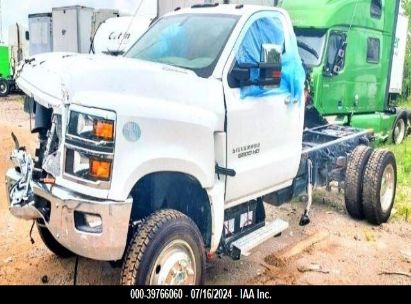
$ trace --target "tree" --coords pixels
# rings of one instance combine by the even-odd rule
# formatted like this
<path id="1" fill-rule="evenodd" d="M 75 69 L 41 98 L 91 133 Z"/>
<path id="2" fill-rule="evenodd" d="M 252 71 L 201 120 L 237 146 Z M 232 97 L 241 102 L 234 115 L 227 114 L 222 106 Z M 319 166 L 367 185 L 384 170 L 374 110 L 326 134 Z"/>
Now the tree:
<path id="1" fill-rule="evenodd" d="M 407 44 L 406 57 L 405 62 L 404 79 L 403 94 L 405 98 L 410 97 L 411 95 L 411 23 L 410 21 L 409 26 Z M 406 13 L 410 18 L 411 16 L 411 0 L 402 0 L 402 3 Z"/>

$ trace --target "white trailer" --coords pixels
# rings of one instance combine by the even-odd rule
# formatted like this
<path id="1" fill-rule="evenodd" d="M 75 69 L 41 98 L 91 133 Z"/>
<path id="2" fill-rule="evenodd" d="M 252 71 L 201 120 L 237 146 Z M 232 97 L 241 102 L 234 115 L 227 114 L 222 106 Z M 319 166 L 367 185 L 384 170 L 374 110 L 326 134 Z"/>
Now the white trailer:
<path id="1" fill-rule="evenodd" d="M 10 53 L 11 67 L 14 73 L 15 69 L 20 61 L 21 61 L 28 55 L 29 47 L 29 36 L 27 28 L 20 24 L 16 23 L 9 26 L 9 41 Z"/>
<path id="2" fill-rule="evenodd" d="M 94 36 L 102 23 L 103 23 L 108 19 L 112 18 L 116 18 L 120 16 L 120 13 L 118 9 L 99 9 L 94 12 L 92 21 L 92 25 L 91 36 L 94 37 Z"/>
<path id="3" fill-rule="evenodd" d="M 81 6 L 72 6 L 68 7 L 60 7 L 52 9 L 53 27 L 53 52 L 69 52 L 88 53 L 90 48 L 92 25 L 92 21 L 94 12 L 93 8 Z"/>
<path id="4" fill-rule="evenodd" d="M 403 84 L 404 71 L 406 51 L 407 43 L 408 29 L 408 25 L 409 19 L 402 8 L 398 16 L 397 26 L 396 31 L 396 35 L 394 47 L 390 84 L 389 93 L 396 94 L 402 94 Z"/>
<path id="5" fill-rule="evenodd" d="M 145 32 L 153 21 L 157 18 L 166 14 L 178 8 L 183 8 L 190 7 L 196 4 L 202 4 L 208 1 L 203 0 L 168 0 L 170 1 L 159 0 L 155 3 L 150 1 L 142 2 L 142 5 L 134 17 L 130 16 L 109 19 L 103 22 L 94 36 L 90 52 L 96 54 L 102 54 L 119 55 L 125 53 Z"/>
<path id="6" fill-rule="evenodd" d="M 28 14 L 29 34 L 30 38 L 29 45 L 29 53 L 31 56 L 36 55 L 42 53 L 53 52 L 52 17 L 52 13 L 40 13 L 36 14 Z"/>

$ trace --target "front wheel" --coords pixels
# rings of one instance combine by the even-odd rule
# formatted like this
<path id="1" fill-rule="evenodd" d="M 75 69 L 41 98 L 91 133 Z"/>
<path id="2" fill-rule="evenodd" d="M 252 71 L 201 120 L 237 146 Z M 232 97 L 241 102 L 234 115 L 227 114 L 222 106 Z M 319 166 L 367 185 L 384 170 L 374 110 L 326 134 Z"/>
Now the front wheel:
<path id="1" fill-rule="evenodd" d="M 174 210 L 162 210 L 154 213 L 145 220 L 142 223 L 133 236 L 128 247 L 121 273 L 121 285 L 200 285 L 204 283 L 205 267 L 205 252 L 203 240 L 200 232 L 197 227 L 190 218 L 179 212 Z"/>
<path id="2" fill-rule="evenodd" d="M 10 89 L 9 83 L 6 79 L 2 78 L 0 80 L 0 97 L 5 97 L 9 95 Z"/>

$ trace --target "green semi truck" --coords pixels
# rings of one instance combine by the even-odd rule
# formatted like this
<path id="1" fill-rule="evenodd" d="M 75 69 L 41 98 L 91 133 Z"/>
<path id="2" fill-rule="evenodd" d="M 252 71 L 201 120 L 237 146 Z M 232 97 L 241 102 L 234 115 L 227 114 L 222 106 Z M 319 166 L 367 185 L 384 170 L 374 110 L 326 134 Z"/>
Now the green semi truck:
<path id="1" fill-rule="evenodd" d="M 300 0 L 284 0 L 278 4 L 288 11 L 291 16 L 297 37 L 301 55 L 307 71 L 308 101 L 319 113 L 322 117 L 334 116 L 339 122 L 360 128 L 373 129 L 377 140 L 391 140 L 397 144 L 401 143 L 410 131 L 411 114 L 409 110 L 396 107 L 397 96 L 401 95 L 408 24 L 408 19 L 402 11 L 399 0 L 316 0 L 312 1 Z"/>
<path id="2" fill-rule="evenodd" d="M 397 107 L 396 102 L 402 90 L 406 42 L 408 30 L 408 19 L 402 11 L 400 0 L 231 0 L 212 1 L 213 2 L 277 6 L 286 10 L 291 17 L 298 41 L 299 50 L 307 73 L 307 101 L 306 123 L 308 128 L 330 121 L 365 129 L 374 130 L 376 140 L 381 141 L 391 140 L 397 144 L 401 143 L 411 130 L 411 115 L 409 110 Z"/>
<path id="3" fill-rule="evenodd" d="M 9 47 L 4 45 L 0 45 L 0 97 L 4 97 L 8 95 L 12 86 L 14 85 L 14 81 L 11 76 L 12 75 L 11 68 L 10 54 Z"/>
<path id="4" fill-rule="evenodd" d="M 7 45 L 3 44 L 0 44 L 0 97 L 5 97 L 14 92 L 18 92 L 19 90 L 15 82 L 15 74 L 17 67 L 21 61 L 25 58 L 28 53 L 28 48 L 29 34 L 25 27 L 20 25 L 19 23 L 15 23 L 8 27 L 8 41 Z"/>

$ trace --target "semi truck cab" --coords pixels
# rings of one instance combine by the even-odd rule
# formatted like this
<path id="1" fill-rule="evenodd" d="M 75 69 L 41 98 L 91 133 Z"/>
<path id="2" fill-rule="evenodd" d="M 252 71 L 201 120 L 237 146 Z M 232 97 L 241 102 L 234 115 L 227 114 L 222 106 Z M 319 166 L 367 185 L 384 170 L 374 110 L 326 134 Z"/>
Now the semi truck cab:
<path id="1" fill-rule="evenodd" d="M 337 116 L 341 123 L 364 129 L 372 128 L 379 140 L 391 140 L 397 144 L 401 143 L 409 132 L 411 112 L 397 107 L 395 102 L 401 93 L 408 26 L 408 19 L 403 12 L 400 1 L 366 0 L 334 1 L 319 0 L 315 1 L 283 0 L 281 7 L 288 11 L 292 19 L 297 37 L 301 57 L 307 70 L 311 105 L 323 116 Z"/>
<path id="2" fill-rule="evenodd" d="M 266 221 L 264 201 L 277 206 L 307 191 L 307 206 L 300 225 L 308 225 L 312 189 L 334 181 L 347 184 L 347 208 L 353 217 L 379 224 L 388 221 L 395 198 L 396 174 L 395 157 L 389 152 L 368 148 L 370 132 L 333 125 L 304 131 L 305 75 L 291 21 L 285 9 L 259 6 L 206 4 L 176 11 L 158 19 L 123 57 L 115 57 L 57 53 L 34 56 L 19 68 L 18 85 L 35 104 L 35 132 L 39 133 L 39 146 L 33 159 L 14 136 L 16 147 L 11 156 L 14 165 L 6 175 L 10 212 L 17 217 L 36 222 L 40 235 L 48 248 L 62 258 L 75 254 L 98 260 L 122 261 L 121 284 L 203 284 L 206 257 L 224 253 L 236 259 L 251 253 L 254 247 L 287 229 L 288 223 L 281 219 Z"/>

